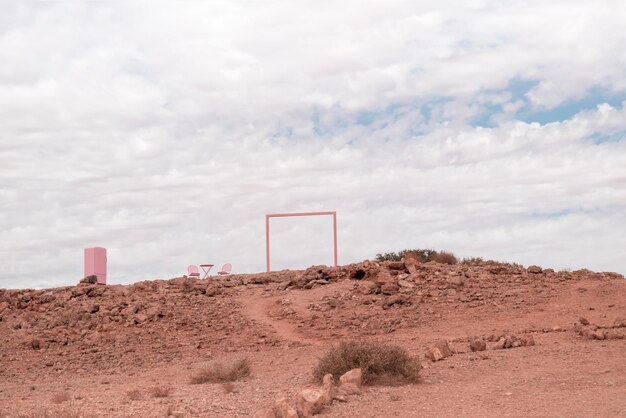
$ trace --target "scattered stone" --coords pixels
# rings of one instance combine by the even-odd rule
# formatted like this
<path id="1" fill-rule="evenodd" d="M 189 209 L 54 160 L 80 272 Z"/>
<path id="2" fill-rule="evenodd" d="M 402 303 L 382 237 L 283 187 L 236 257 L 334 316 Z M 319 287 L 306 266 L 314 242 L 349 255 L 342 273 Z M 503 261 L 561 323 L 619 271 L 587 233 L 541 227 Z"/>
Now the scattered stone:
<path id="1" fill-rule="evenodd" d="M 276 402 L 273 410 L 271 415 L 267 415 L 268 417 L 283 418 L 298 418 L 298 413 L 294 407 L 288 402 L 286 398 L 279 398 Z"/>
<path id="2" fill-rule="evenodd" d="M 340 382 L 340 389 L 349 394 L 355 394 L 361 392 L 362 380 L 362 370 L 359 368 L 355 369 L 352 369 L 341 376 L 339 380 Z"/>
<path id="3" fill-rule="evenodd" d="M 361 293 L 365 295 L 376 293 L 378 287 L 375 282 L 367 281 L 360 281 L 357 287 L 357 290 Z"/>
<path id="4" fill-rule="evenodd" d="M 319 388 L 308 388 L 303 390 L 297 395 L 296 402 L 296 408 L 297 412 L 301 418 L 308 418 L 320 412 L 326 404 L 326 398 L 323 390 Z"/>
<path id="5" fill-rule="evenodd" d="M 418 262 L 413 258 L 411 257 L 407 257 L 409 258 L 405 258 L 404 264 L 407 271 L 411 274 L 415 274 L 417 271 L 417 266 Z"/>
<path id="6" fill-rule="evenodd" d="M 589 321 L 585 318 L 584 317 L 580 317 L 579 319 L 579 323 L 581 323 L 583 325 L 589 325 Z"/>
<path id="7" fill-rule="evenodd" d="M 451 357 L 452 353 L 446 340 L 437 340 L 432 347 L 428 348 L 425 354 L 426 358 L 432 361 L 432 362 L 436 362 L 445 359 L 443 358 Z"/>
<path id="8" fill-rule="evenodd" d="M 381 286 L 381 293 L 388 295 L 392 295 L 398 292 L 399 290 L 399 286 L 394 283 L 386 283 Z"/>
<path id="9" fill-rule="evenodd" d="M 481 339 L 473 339 L 470 343 L 470 348 L 472 352 L 481 351 L 485 351 L 487 347 L 486 342 Z"/>

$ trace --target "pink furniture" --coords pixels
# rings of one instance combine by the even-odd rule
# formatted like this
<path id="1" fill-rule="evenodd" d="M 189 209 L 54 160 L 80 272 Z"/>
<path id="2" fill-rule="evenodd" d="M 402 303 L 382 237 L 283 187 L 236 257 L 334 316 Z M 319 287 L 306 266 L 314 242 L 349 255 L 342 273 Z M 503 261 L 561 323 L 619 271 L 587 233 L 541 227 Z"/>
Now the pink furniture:
<path id="1" fill-rule="evenodd" d="M 200 264 L 200 266 L 202 269 L 204 273 L 203 279 L 206 279 L 211 269 L 214 265 L 212 264 Z"/>
<path id="2" fill-rule="evenodd" d="M 92 275 L 97 276 L 97 284 L 106 284 L 107 270 L 107 261 L 106 248 L 98 247 L 84 248 L 84 277 Z"/>
<path id="3" fill-rule="evenodd" d="M 191 277 L 199 277 L 200 273 L 199 275 L 198 267 L 195 265 L 189 265 L 188 268 L 188 276 Z"/>
<path id="4" fill-rule="evenodd" d="M 229 263 L 225 263 L 227 264 L 224 264 L 221 270 L 221 271 L 218 272 L 219 275 L 226 275 L 230 274 L 232 267 L 233 266 Z"/>

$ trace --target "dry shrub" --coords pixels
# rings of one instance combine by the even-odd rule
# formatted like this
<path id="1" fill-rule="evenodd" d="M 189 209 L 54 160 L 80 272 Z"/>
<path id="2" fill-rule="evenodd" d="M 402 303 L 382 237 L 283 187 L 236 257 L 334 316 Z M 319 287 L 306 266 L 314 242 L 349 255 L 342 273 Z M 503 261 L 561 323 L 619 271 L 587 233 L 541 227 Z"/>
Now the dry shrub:
<path id="1" fill-rule="evenodd" d="M 249 376 L 251 372 L 251 365 L 248 358 L 244 358 L 235 361 L 229 364 L 225 364 L 221 362 L 215 362 L 206 367 L 196 374 L 191 377 L 191 384 L 214 383 L 218 383 L 231 382 Z"/>
<path id="2" fill-rule="evenodd" d="M 461 263 L 464 264 L 479 264 L 484 262 L 483 258 L 481 257 L 466 257 L 462 259 Z"/>
<path id="3" fill-rule="evenodd" d="M 421 366 L 419 360 L 410 356 L 405 349 L 398 346 L 375 342 L 353 341 L 348 341 L 332 347 L 319 361 L 313 373 L 315 381 L 321 381 L 325 374 L 330 373 L 337 378 L 352 369 L 358 368 L 362 369 L 363 385 L 397 385 L 417 382 Z"/>
<path id="4" fill-rule="evenodd" d="M 127 391 L 126 394 L 129 399 L 134 401 L 137 400 L 141 400 L 143 397 L 141 393 L 138 389 L 134 389 L 134 390 Z"/>
<path id="5" fill-rule="evenodd" d="M 71 395 L 66 391 L 62 392 L 59 392 L 53 395 L 51 401 L 56 404 L 59 404 L 70 400 L 71 399 Z"/>
<path id="6" fill-rule="evenodd" d="M 433 261 L 436 262 L 450 264 L 456 264 L 458 261 L 453 253 L 445 251 L 437 251 L 430 249 L 405 249 L 397 253 L 393 252 L 382 254 L 376 254 L 376 260 L 380 262 L 385 261 L 401 261 L 402 259 L 411 258 L 424 263 Z"/>
<path id="7" fill-rule="evenodd" d="M 172 392 L 172 388 L 168 386 L 156 386 L 152 388 L 151 387 L 150 392 L 151 396 L 155 398 L 162 398 L 169 397 Z"/>
<path id="8" fill-rule="evenodd" d="M 433 260 L 434 261 L 439 263 L 448 264 L 457 264 L 458 262 L 457 258 L 455 257 L 453 253 L 445 251 L 441 251 L 434 255 Z"/>

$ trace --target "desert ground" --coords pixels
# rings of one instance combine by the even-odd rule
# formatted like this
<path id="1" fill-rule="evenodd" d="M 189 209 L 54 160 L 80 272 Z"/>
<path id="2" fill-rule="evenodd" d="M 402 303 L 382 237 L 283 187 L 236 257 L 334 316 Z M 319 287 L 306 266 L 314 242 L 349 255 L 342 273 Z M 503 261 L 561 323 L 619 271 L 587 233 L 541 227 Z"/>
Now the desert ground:
<path id="1" fill-rule="evenodd" d="M 582 270 L 570 272 L 493 262 L 463 264 L 417 263 L 410 259 L 403 262 L 365 262 L 332 268 L 318 265 L 305 270 L 217 277 L 201 280 L 184 277 L 139 282 L 132 285 L 81 285 L 43 290 L 0 290 L 0 417 L 240 417 L 269 416 L 278 398 L 292 399 L 303 389 L 316 384 L 311 374 L 320 358 L 332 346 L 347 340 L 377 341 L 401 346 L 422 362 L 419 383 L 394 386 L 364 386 L 361 392 L 323 406 L 320 417 L 626 417 L 626 281 L 620 274 Z M 248 358 L 252 373 L 229 386 L 219 383 L 192 384 L 191 377 L 215 363 Z M 443 343 L 451 349 L 448 357 L 432 348 Z"/>

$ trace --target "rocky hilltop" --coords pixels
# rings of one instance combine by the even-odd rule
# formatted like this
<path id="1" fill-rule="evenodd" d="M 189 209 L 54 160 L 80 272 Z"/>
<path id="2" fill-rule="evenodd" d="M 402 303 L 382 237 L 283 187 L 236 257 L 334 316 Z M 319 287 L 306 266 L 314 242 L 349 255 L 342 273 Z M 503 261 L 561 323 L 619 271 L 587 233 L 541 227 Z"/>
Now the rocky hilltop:
<path id="1" fill-rule="evenodd" d="M 626 323 L 626 280 L 617 273 L 598 273 L 587 270 L 561 271 L 494 262 L 459 264 L 422 263 L 409 259 L 397 262 L 364 262 L 338 267 L 314 266 L 306 270 L 212 277 L 206 280 L 185 277 L 141 282 L 130 285 L 101 285 L 82 283 L 76 286 L 39 290 L 0 290 L 0 380 L 13 382 L 18 389 L 45 376 L 56 379 L 79 379 L 97 374 L 141 375 L 147 370 L 242 353 L 293 353 L 303 350 L 314 357 L 325 347 L 346 339 L 392 339 L 406 346 L 426 362 L 435 360 L 431 347 L 437 341 L 445 340 L 455 353 L 541 345 L 543 339 L 566 338 L 573 341 L 615 341 L 623 346 Z M 240 417 L 251 411 L 243 407 Z M 0 399 L 0 418 L 4 406 Z"/>

